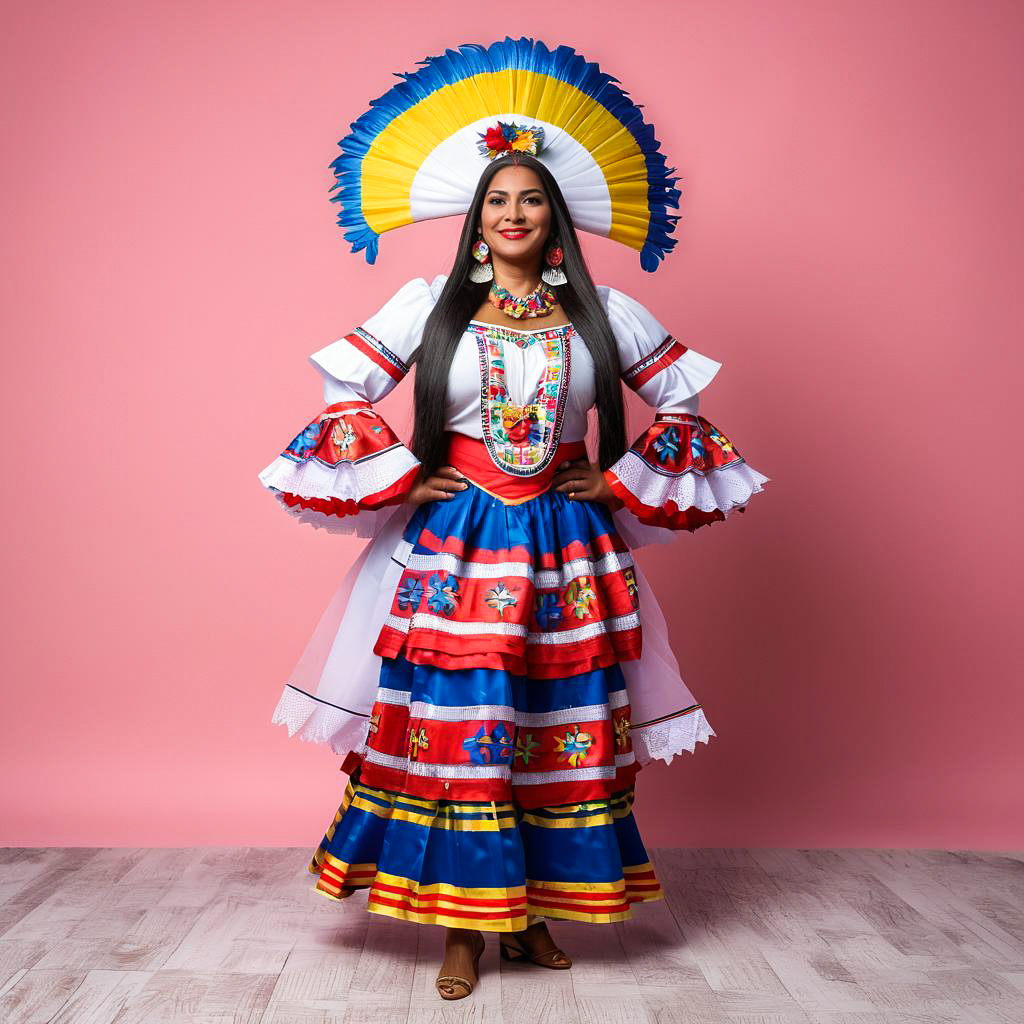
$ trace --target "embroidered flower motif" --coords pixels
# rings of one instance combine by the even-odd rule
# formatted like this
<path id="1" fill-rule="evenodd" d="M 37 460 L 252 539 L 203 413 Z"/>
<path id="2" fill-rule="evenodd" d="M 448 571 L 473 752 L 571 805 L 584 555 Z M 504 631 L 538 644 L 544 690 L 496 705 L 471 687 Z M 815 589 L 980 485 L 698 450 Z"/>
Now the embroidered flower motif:
<path id="1" fill-rule="evenodd" d="M 622 576 L 634 609 L 639 606 L 639 591 L 638 584 L 633 566 L 629 566 L 622 570 Z"/>
<path id="2" fill-rule="evenodd" d="M 557 594 L 548 592 L 537 594 L 535 602 L 535 614 L 540 630 L 549 631 L 557 627 L 562 619 L 562 609 Z"/>
<path id="3" fill-rule="evenodd" d="M 430 610 L 450 616 L 455 610 L 462 596 L 459 590 L 459 583 L 457 578 L 447 574 L 443 577 L 441 573 L 433 573 L 430 578 L 427 593 L 427 605 Z"/>
<path id="4" fill-rule="evenodd" d="M 462 745 L 469 753 L 471 761 L 477 765 L 509 763 L 513 756 L 513 739 L 503 723 L 499 723 L 488 733 L 485 726 L 481 725 L 476 734 L 463 740 Z"/>
<path id="5" fill-rule="evenodd" d="M 561 752 L 559 759 L 563 761 L 568 760 L 573 767 L 577 767 L 585 758 L 594 741 L 593 737 L 590 733 L 580 730 L 578 726 L 574 726 L 572 730 L 566 732 L 564 740 L 555 736 L 556 750 Z"/>
<path id="6" fill-rule="evenodd" d="M 411 608 L 415 610 L 419 607 L 424 591 L 421 580 L 416 577 L 408 577 L 400 584 L 396 596 L 396 602 L 399 609 Z"/>
<path id="7" fill-rule="evenodd" d="M 336 421 L 332 430 L 332 440 L 336 447 L 341 451 L 347 451 L 348 448 L 356 438 L 356 434 L 349 424 L 340 421 Z"/>
<path id="8" fill-rule="evenodd" d="M 383 431 L 384 427 L 378 424 L 379 425 L 374 425 L 370 428 L 374 433 L 379 434 Z"/>
<path id="9" fill-rule="evenodd" d="M 690 443 L 690 448 L 692 457 L 695 461 L 699 461 L 703 459 L 705 454 L 705 448 L 702 437 L 698 433 L 694 432 L 691 436 Z"/>
<path id="10" fill-rule="evenodd" d="M 624 751 L 626 749 L 629 739 L 630 720 L 626 715 L 616 719 L 614 723 L 615 738 L 616 746 L 620 748 Z"/>
<path id="11" fill-rule="evenodd" d="M 514 757 L 522 759 L 524 765 L 528 765 L 531 757 L 535 756 L 535 750 L 541 745 L 533 739 L 533 734 L 525 734 L 519 733 L 516 738 L 516 749 Z"/>
<path id="12" fill-rule="evenodd" d="M 291 441 L 286 450 L 302 457 L 316 447 L 321 433 L 320 423 L 318 419 L 310 424 L 298 435 Z"/>
<path id="13" fill-rule="evenodd" d="M 515 607 L 518 603 L 518 599 L 506 585 L 504 581 L 501 581 L 485 593 L 485 603 L 491 608 L 498 612 L 499 617 L 503 618 L 503 614 L 506 609 Z"/>
<path id="14" fill-rule="evenodd" d="M 564 590 L 564 605 L 570 609 L 577 619 L 584 619 L 591 611 L 591 607 L 597 600 L 597 595 L 594 589 L 592 578 L 588 576 L 581 576 L 574 580 Z"/>
<path id="15" fill-rule="evenodd" d="M 371 736 L 381 728 L 381 714 L 379 711 L 375 711 L 370 717 L 370 721 L 367 726 L 367 731 Z"/>
<path id="16" fill-rule="evenodd" d="M 658 456 L 660 462 L 674 460 L 679 456 L 680 440 L 679 433 L 676 427 L 672 426 L 663 431 L 653 442 L 653 447 Z"/>
<path id="17" fill-rule="evenodd" d="M 425 750 L 429 748 L 429 743 L 427 734 L 424 728 L 420 727 L 418 731 L 414 725 L 410 730 L 409 737 L 409 753 L 410 759 L 414 760 L 418 759 L 421 750 Z"/>
<path id="18" fill-rule="evenodd" d="M 716 428 L 712 428 L 709 435 L 712 441 L 721 448 L 724 452 L 732 452 L 735 446 L 728 437 L 723 434 Z"/>

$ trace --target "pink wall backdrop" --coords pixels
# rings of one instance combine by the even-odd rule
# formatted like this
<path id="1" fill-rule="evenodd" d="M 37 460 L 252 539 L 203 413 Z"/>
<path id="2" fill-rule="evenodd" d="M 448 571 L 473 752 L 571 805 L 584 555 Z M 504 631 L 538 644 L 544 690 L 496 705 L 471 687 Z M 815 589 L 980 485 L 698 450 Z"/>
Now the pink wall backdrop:
<path id="1" fill-rule="evenodd" d="M 524 34 L 571 45 L 618 77 L 654 123 L 686 192 L 679 246 L 656 275 L 644 274 L 634 253 L 604 239 L 583 236 L 595 278 L 641 297 L 682 340 L 725 364 L 701 407 L 773 481 L 744 515 L 638 556 L 669 615 L 681 668 L 718 734 L 709 745 L 640 774 L 637 813 L 649 845 L 1021 847 L 1024 843 L 1020 597 L 1021 5 L 1014 3 L 730 2 L 591 4 L 585 10 L 524 0 L 507 16 L 487 5 L 392 3 L 385 36 L 358 4 L 153 2 L 22 4 L 4 14 L 3 286 L 4 576 L 0 839 L 6 845 L 316 844 L 337 808 L 344 780 L 330 751 L 291 740 L 269 720 L 283 682 L 362 541 L 315 532 L 282 514 L 256 475 L 320 406 L 320 381 L 305 357 L 355 326 L 408 278 L 447 271 L 458 232 L 454 218 L 386 235 L 377 267 L 349 253 L 328 198 L 330 160 L 349 123 L 421 57 L 460 43 Z M 398 389 L 381 408 L 407 437 L 412 387 Z M 632 406 L 631 431 L 645 427 L 646 408 Z"/>

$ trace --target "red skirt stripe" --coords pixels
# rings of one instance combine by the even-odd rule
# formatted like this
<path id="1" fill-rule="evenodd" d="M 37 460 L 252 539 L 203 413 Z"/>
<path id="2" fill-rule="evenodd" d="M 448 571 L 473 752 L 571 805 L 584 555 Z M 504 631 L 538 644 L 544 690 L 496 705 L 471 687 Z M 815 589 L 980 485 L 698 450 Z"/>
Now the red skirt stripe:
<path id="1" fill-rule="evenodd" d="M 518 897 L 504 897 L 484 898 L 442 893 L 419 893 L 412 887 L 395 885 L 378 881 L 373 888 L 375 893 L 389 893 L 399 897 L 404 897 L 420 905 L 433 906 L 440 902 L 455 904 L 461 907 L 474 907 L 481 910 L 513 910 L 524 906 L 527 901 L 526 896 Z"/>
<path id="2" fill-rule="evenodd" d="M 410 774 L 403 770 L 362 761 L 360 780 L 370 787 L 401 792 L 421 799 L 464 801 L 481 801 L 504 800 L 508 798 L 509 784 L 507 778 L 444 779 Z M 519 785 L 516 790 L 516 799 L 519 805 L 526 809 L 605 799 L 610 795 L 633 784 L 641 767 L 638 761 L 617 768 L 614 777 L 594 779 L 557 781 L 550 783 Z"/>
<path id="3" fill-rule="evenodd" d="M 394 658 L 400 654 L 413 663 L 451 669 L 482 667 L 543 679 L 579 674 L 610 666 L 616 662 L 640 659 L 643 630 L 639 627 L 599 635 L 582 642 L 555 644 L 525 644 L 525 651 L 517 650 L 509 638 L 448 634 L 430 630 L 416 629 L 407 634 L 384 625 L 374 647 L 374 654 Z"/>
<path id="4" fill-rule="evenodd" d="M 433 905 L 423 906 L 415 904 L 408 899 L 388 898 L 381 896 L 374 888 L 368 893 L 368 902 L 394 907 L 415 914 L 444 914 L 444 910 Z M 459 909 L 457 913 L 453 912 L 450 916 L 492 921 L 520 917 L 523 913 L 523 909 L 489 912 L 463 909 Z"/>

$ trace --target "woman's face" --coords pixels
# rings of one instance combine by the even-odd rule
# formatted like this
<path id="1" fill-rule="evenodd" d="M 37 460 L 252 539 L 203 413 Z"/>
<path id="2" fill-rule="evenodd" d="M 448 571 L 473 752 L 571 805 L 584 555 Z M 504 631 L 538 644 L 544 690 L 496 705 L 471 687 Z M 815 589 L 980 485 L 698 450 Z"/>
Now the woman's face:
<path id="1" fill-rule="evenodd" d="M 483 239 L 491 249 L 492 261 L 503 262 L 522 268 L 536 269 L 540 264 L 549 233 L 551 220 L 551 207 L 539 176 L 533 169 L 520 165 L 511 165 L 495 173 L 488 187 L 481 212 L 481 230 Z"/>

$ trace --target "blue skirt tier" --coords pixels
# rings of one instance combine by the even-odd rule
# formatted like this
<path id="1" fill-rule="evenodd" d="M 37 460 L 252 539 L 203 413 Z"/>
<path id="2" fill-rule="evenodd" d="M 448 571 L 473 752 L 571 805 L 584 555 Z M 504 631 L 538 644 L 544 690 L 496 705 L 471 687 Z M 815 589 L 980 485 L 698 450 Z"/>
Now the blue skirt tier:
<path id="1" fill-rule="evenodd" d="M 358 889 L 368 889 L 368 911 L 404 920 L 492 931 L 517 931 L 527 927 L 527 915 L 599 923 L 621 921 L 631 916 L 633 903 L 664 898 L 640 837 L 632 811 L 633 789 L 602 800 L 525 810 L 510 802 L 460 802 L 422 799 L 366 786 L 350 777 L 340 808 L 308 868 L 319 877 L 315 888 L 332 899 L 343 899 Z"/>

